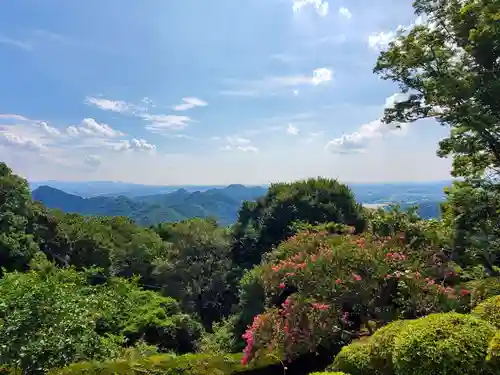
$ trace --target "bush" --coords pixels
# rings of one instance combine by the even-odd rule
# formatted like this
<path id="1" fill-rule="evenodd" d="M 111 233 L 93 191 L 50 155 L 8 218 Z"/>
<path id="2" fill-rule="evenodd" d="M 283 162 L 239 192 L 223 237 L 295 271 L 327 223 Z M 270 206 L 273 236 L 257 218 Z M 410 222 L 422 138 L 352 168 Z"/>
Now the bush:
<path id="1" fill-rule="evenodd" d="M 488 298 L 493 296 L 500 295 L 500 277 L 491 277 L 486 279 L 474 280 L 470 281 L 464 284 L 465 288 L 471 292 L 471 307 L 475 307 L 481 302 Z"/>
<path id="2" fill-rule="evenodd" d="M 414 321 L 403 320 L 399 320 L 391 323 L 376 331 L 370 339 L 370 344 L 369 353 L 372 366 L 385 375 L 389 375 L 394 374 L 393 361 L 393 351 L 396 337 L 406 325 L 410 324 Z"/>
<path id="3" fill-rule="evenodd" d="M 311 375 L 350 375 L 343 372 L 315 372 L 310 374 Z"/>
<path id="4" fill-rule="evenodd" d="M 495 333 L 495 328 L 490 324 L 474 316 L 455 313 L 433 314 L 415 321 L 402 329 L 395 339 L 393 354 L 393 360 L 395 371 L 398 375 L 425 375 L 448 374 L 475 375 L 479 373 L 488 374 L 486 359 L 488 345 Z"/>
<path id="5" fill-rule="evenodd" d="M 473 314 L 481 318 L 482 319 L 487 321 L 494 325 L 498 328 L 500 328 L 500 295 L 498 296 L 492 297 L 479 304 L 473 311 Z"/>
<path id="6" fill-rule="evenodd" d="M 327 370 L 341 371 L 353 375 L 367 375 L 374 372 L 371 362 L 370 353 L 370 340 L 360 341 L 354 342 L 347 346 L 343 347 L 336 357 L 332 365 Z"/>
<path id="7" fill-rule="evenodd" d="M 62 369 L 56 370 L 49 373 L 49 375 L 141 375 L 145 374 L 152 375 L 226 375 L 241 373 L 251 369 L 261 368 L 274 363 L 272 359 L 268 358 L 247 368 L 241 364 L 242 354 L 221 355 L 203 354 L 188 354 L 179 356 L 168 354 L 147 357 L 133 362 L 125 360 L 110 361 L 104 362 L 86 362 L 74 364 Z"/>
<path id="8" fill-rule="evenodd" d="M 500 331 L 498 331 L 491 341 L 488 348 L 487 361 L 489 365 L 493 368 L 500 369 Z"/>

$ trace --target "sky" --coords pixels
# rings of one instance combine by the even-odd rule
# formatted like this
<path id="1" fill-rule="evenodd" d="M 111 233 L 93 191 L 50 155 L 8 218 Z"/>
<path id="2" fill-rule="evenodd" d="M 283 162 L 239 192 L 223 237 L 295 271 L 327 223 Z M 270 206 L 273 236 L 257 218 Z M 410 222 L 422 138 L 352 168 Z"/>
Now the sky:
<path id="1" fill-rule="evenodd" d="M 410 26 L 417 22 L 409 0 L 96 0 L 77 1 L 57 0 L 0 0 L 0 157 L 18 174 L 30 180 L 100 180 L 155 184 L 260 184 L 321 176 L 335 178 L 345 182 L 430 181 L 448 179 L 451 161 L 436 157 L 437 144 L 449 131 L 431 120 L 403 125 L 401 130 L 380 121 L 385 107 L 399 99 L 396 83 L 384 81 L 372 73 L 378 54 L 393 37 L 398 26 Z"/>

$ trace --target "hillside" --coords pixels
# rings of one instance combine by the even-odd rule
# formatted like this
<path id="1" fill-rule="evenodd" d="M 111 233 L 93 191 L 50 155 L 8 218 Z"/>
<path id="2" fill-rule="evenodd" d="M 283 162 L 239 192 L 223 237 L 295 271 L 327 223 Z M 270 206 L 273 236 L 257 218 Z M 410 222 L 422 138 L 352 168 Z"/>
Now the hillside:
<path id="1" fill-rule="evenodd" d="M 260 187 L 246 187 L 242 185 L 231 185 L 221 189 L 213 188 L 206 191 L 189 192 L 185 189 L 180 189 L 171 193 L 145 196 L 130 198 L 123 196 L 101 196 L 85 198 L 48 186 L 40 186 L 32 192 L 33 199 L 41 202 L 49 208 L 58 209 L 67 213 L 78 213 L 84 215 L 115 216 L 123 216 L 131 218 L 138 224 L 147 226 L 165 222 L 179 221 L 192 218 L 198 218 L 215 217 L 220 225 L 229 225 L 236 221 L 239 208 L 243 200 L 253 200 L 265 194 L 266 190 Z"/>

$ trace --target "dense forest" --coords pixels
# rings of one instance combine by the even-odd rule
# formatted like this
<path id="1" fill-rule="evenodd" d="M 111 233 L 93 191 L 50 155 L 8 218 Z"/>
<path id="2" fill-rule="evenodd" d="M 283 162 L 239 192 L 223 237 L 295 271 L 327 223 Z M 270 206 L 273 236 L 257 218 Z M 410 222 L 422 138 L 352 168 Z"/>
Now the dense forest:
<path id="1" fill-rule="evenodd" d="M 350 189 L 339 181 L 321 178 L 272 185 L 261 199 L 242 202 L 236 223 L 223 228 L 213 220 L 200 218 L 144 227 L 127 218 L 70 214 L 50 209 L 32 199 L 28 183 L 0 162 L 0 373 L 68 375 L 89 374 L 156 374 L 211 375 L 248 374 L 447 375 L 500 374 L 500 91 L 500 0 L 416 0 L 413 8 L 422 21 L 399 35 L 379 57 L 373 73 L 398 83 L 405 99 L 385 111 L 384 122 L 406 123 L 432 117 L 451 131 L 438 145 L 439 156 L 453 158 L 452 176 L 459 178 L 447 189 L 440 220 L 423 220 L 414 211 L 364 209 Z"/>

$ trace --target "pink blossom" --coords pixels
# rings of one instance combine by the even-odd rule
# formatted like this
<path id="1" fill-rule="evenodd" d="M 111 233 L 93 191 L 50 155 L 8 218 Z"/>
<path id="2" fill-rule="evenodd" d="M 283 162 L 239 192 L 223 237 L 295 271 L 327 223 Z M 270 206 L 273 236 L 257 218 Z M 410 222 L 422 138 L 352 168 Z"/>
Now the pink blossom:
<path id="1" fill-rule="evenodd" d="M 342 280 L 341 279 L 337 279 L 336 278 L 335 283 L 338 285 L 342 283 Z"/>
<path id="2" fill-rule="evenodd" d="M 280 283 L 279 285 L 280 289 L 284 289 L 285 288 L 285 284 L 284 283 Z"/>
<path id="3" fill-rule="evenodd" d="M 353 273 L 352 275 L 355 281 L 361 281 L 362 279 L 360 275 Z"/>

